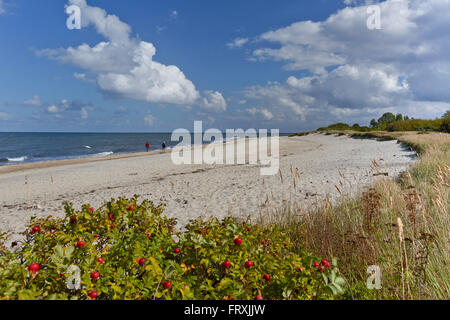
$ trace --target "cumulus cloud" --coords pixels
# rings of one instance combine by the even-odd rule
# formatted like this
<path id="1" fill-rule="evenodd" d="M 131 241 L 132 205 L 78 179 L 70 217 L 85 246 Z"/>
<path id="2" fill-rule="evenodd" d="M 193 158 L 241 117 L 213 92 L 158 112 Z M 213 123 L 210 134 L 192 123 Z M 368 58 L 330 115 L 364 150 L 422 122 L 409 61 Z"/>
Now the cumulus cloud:
<path id="1" fill-rule="evenodd" d="M 37 95 L 30 99 L 25 101 L 24 104 L 24 105 L 29 106 L 41 106 L 42 104 L 40 97 Z"/>
<path id="2" fill-rule="evenodd" d="M 6 121 L 12 118 L 12 116 L 4 112 L 0 112 L 0 120 L 5 121 Z"/>
<path id="3" fill-rule="evenodd" d="M 80 112 L 81 119 L 85 120 L 88 119 L 89 116 L 88 109 L 87 107 L 83 107 Z"/>
<path id="4" fill-rule="evenodd" d="M 121 97 L 153 103 L 163 103 L 179 105 L 191 105 L 201 102 L 201 96 L 192 83 L 177 66 L 162 64 L 153 60 L 156 53 L 156 49 L 153 44 L 131 36 L 131 27 L 120 20 L 117 16 L 109 14 L 101 8 L 89 6 L 85 0 L 69 0 L 69 4 L 80 6 L 82 14 L 82 27 L 94 26 L 97 32 L 107 40 L 92 46 L 83 43 L 77 47 L 72 47 L 57 49 L 45 49 L 37 53 L 65 63 L 70 63 L 88 71 L 96 77 L 96 82 L 100 90 Z M 86 78 L 79 73 L 78 78 Z"/>
<path id="5" fill-rule="evenodd" d="M 266 109 L 250 108 L 245 110 L 251 115 L 255 116 L 259 114 L 266 120 L 272 120 L 274 117 L 272 113 L 268 110 Z"/>
<path id="6" fill-rule="evenodd" d="M 237 38 L 232 41 L 226 44 L 230 48 L 239 48 L 243 46 L 249 42 L 249 39 L 247 38 Z"/>
<path id="7" fill-rule="evenodd" d="M 201 106 L 204 109 L 211 111 L 222 112 L 226 111 L 227 107 L 227 104 L 223 96 L 220 92 L 216 91 L 210 91 L 208 90 L 203 92 L 203 102 Z"/>
<path id="8" fill-rule="evenodd" d="M 154 116 L 149 113 L 144 119 L 144 121 L 147 125 L 151 127 L 152 126 L 153 126 L 155 121 L 157 120 Z"/>
<path id="9" fill-rule="evenodd" d="M 44 111 L 48 114 L 60 119 L 68 116 L 72 119 L 78 119 L 85 120 L 89 118 L 89 112 L 94 110 L 94 107 L 90 103 L 86 103 L 82 101 L 78 100 L 69 101 L 66 99 L 64 99 L 59 102 L 46 105 L 42 104 Z"/>
<path id="10" fill-rule="evenodd" d="M 48 112 L 51 113 L 59 113 L 60 111 L 60 109 L 55 105 L 50 105 L 47 109 Z"/>
<path id="11" fill-rule="evenodd" d="M 270 83 L 266 85 L 247 88 L 245 94 L 247 99 L 257 99 L 268 108 L 277 109 L 276 116 L 287 119 L 296 116 L 299 120 L 327 118 L 331 115 L 345 119 L 365 119 L 377 116 L 386 110 L 407 113 L 413 116 L 432 117 L 441 115 L 449 105 L 450 97 L 450 59 L 447 53 L 450 46 L 450 38 L 447 31 L 450 26 L 450 2 L 445 0 L 388 0 L 383 2 L 369 1 L 346 1 L 347 7 L 335 13 L 323 21 L 300 21 L 279 29 L 265 32 L 259 38 L 262 47 L 255 49 L 252 54 L 254 59 L 261 61 L 270 59 L 283 62 L 284 69 L 308 71 L 311 75 L 304 77 L 290 77 L 283 83 Z M 380 6 L 382 30 L 373 30 L 367 29 L 367 6 L 374 3 Z M 263 46 L 267 42 L 271 46 Z"/>

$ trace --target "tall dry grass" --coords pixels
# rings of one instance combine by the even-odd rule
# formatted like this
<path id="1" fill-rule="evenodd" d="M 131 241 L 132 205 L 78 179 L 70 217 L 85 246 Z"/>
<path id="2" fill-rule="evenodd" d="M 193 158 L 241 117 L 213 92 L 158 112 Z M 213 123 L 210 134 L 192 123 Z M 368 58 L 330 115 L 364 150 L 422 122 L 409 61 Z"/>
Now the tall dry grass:
<path id="1" fill-rule="evenodd" d="M 284 209 L 277 216 L 277 220 L 289 233 L 293 243 L 300 250 L 309 250 L 321 256 L 338 258 L 341 271 L 348 281 L 348 298 L 359 299 L 450 299 L 450 229 L 449 206 L 450 170 L 450 135 L 435 133 L 426 134 L 408 133 L 380 133 L 371 133 L 371 137 L 384 139 L 393 138 L 418 150 L 421 156 L 420 161 L 396 181 L 385 179 L 378 182 L 371 188 L 360 193 L 358 197 L 353 199 L 345 198 L 337 205 L 326 203 L 316 210 L 304 211 L 290 207 Z M 366 288 L 367 268 L 372 265 L 380 266 L 382 273 L 382 288 L 378 290 L 370 290 Z"/>

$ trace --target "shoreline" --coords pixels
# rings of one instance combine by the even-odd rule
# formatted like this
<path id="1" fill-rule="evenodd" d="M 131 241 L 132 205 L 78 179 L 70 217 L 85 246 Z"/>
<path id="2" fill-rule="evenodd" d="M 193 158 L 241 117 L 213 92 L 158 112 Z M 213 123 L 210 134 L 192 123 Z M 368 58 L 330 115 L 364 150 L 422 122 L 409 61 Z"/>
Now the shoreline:
<path id="1" fill-rule="evenodd" d="M 69 159 L 54 160 L 44 161 L 32 162 L 17 164 L 13 164 L 0 166 L 0 174 L 12 173 L 20 171 L 30 170 L 37 169 L 42 169 L 65 166 L 78 164 L 82 164 L 94 162 L 109 161 L 114 160 L 148 156 L 167 153 L 160 150 L 152 150 L 154 151 L 144 152 L 126 153 L 107 155 L 109 156 L 91 157 L 84 157 Z"/>
<path id="2" fill-rule="evenodd" d="M 176 146 L 167 148 L 165 151 L 162 149 L 158 149 L 147 152 L 145 151 L 140 152 L 122 153 L 113 154 L 105 156 L 99 156 L 95 157 L 91 156 L 84 156 L 75 158 L 43 161 L 30 162 L 5 165 L 0 166 L 0 175 L 4 174 L 37 169 L 46 169 L 64 166 L 83 164 L 124 159 L 169 154 L 174 150 L 176 150 L 181 147 Z M 208 146 L 216 144 L 221 145 L 232 143 L 236 141 L 248 141 L 248 137 L 240 139 L 227 141 L 221 141 L 206 143 L 201 144 L 203 145 L 190 145 L 192 151 L 200 147 L 204 149 Z M 287 136 L 279 136 L 282 137 L 289 137 Z"/>

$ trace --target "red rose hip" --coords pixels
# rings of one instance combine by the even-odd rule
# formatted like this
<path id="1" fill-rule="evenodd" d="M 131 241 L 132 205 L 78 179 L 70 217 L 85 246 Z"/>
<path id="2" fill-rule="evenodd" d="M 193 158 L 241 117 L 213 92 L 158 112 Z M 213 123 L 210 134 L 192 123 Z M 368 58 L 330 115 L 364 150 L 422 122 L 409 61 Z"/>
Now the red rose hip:
<path id="1" fill-rule="evenodd" d="M 32 228 L 32 233 L 36 233 L 40 232 L 40 227 L 38 226 L 36 226 Z"/>
<path id="2" fill-rule="evenodd" d="M 235 245 L 241 245 L 242 243 L 242 239 L 240 237 L 236 237 L 234 241 Z"/>
<path id="3" fill-rule="evenodd" d="M 96 299 L 98 296 L 98 292 L 94 290 L 93 290 L 89 292 L 89 297 L 92 299 Z"/>
<path id="4" fill-rule="evenodd" d="M 228 261 L 224 261 L 222 264 L 223 267 L 227 269 L 231 267 L 231 263 Z"/>
<path id="5" fill-rule="evenodd" d="M 90 276 L 92 280 L 96 280 L 100 277 L 100 273 L 96 271 L 94 272 L 92 272 Z"/>
<path id="6" fill-rule="evenodd" d="M 78 248 L 82 248 L 85 247 L 85 242 L 83 241 L 78 241 L 76 245 Z"/>
<path id="7" fill-rule="evenodd" d="M 39 271 L 40 267 L 39 264 L 34 263 L 32 264 L 28 267 L 28 269 L 29 271 L 34 273 L 38 271 Z"/>
<path id="8" fill-rule="evenodd" d="M 99 264 L 103 264 L 104 263 L 104 259 L 102 257 L 98 257 L 97 261 L 98 261 Z"/>
<path id="9" fill-rule="evenodd" d="M 321 264 L 327 268 L 328 268 L 332 265 L 326 260 L 324 258 L 321 262 Z"/>
<path id="10" fill-rule="evenodd" d="M 248 260 L 247 262 L 246 260 L 245 266 L 248 268 L 253 267 L 253 262 L 252 262 Z"/>
<path id="11" fill-rule="evenodd" d="M 263 277 L 263 279 L 267 281 L 267 282 L 271 281 L 271 278 L 269 274 L 264 274 Z"/>
<path id="12" fill-rule="evenodd" d="M 172 282 L 171 281 L 167 281 L 163 283 L 163 288 L 166 290 L 170 289 L 172 285 Z"/>

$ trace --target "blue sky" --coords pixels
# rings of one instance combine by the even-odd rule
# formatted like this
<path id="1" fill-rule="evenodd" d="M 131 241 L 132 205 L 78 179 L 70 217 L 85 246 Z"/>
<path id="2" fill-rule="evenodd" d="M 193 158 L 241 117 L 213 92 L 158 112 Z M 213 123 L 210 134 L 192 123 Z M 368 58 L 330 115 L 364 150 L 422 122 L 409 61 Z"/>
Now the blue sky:
<path id="1" fill-rule="evenodd" d="M 338 121 L 367 123 L 387 111 L 400 112 L 411 116 L 432 118 L 442 115 L 449 107 L 450 62 L 446 53 L 450 43 L 448 34 L 450 3 L 444 0 L 399 0 L 377 1 L 336 0 L 258 1 L 155 1 L 57 0 L 48 2 L 0 0 L 0 38 L 3 44 L 0 54 L 0 131 L 141 132 L 158 132 L 193 127 L 193 120 L 203 120 L 209 128 L 277 128 L 285 132 L 308 130 Z M 67 30 L 65 5 L 77 5 L 82 9 L 82 30 Z M 381 10 L 381 30 L 369 30 L 366 23 L 368 5 L 378 5 Z"/>

